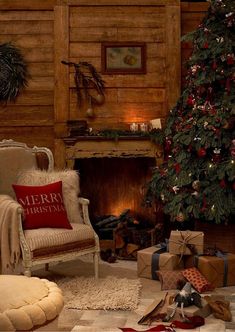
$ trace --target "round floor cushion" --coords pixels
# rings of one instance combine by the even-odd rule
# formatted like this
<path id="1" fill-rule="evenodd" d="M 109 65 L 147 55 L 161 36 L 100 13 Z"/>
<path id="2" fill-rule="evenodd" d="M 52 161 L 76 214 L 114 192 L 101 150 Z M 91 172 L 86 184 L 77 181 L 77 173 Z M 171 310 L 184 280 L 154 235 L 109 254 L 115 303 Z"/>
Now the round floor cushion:
<path id="1" fill-rule="evenodd" d="M 63 307 L 63 299 L 62 292 L 58 286 L 53 282 L 51 282 L 46 279 L 42 279 L 35 277 L 31 277 L 12 275 L 0 275 L 0 331 L 28 330 L 35 326 L 43 324 L 47 321 L 55 318 L 59 314 Z"/>

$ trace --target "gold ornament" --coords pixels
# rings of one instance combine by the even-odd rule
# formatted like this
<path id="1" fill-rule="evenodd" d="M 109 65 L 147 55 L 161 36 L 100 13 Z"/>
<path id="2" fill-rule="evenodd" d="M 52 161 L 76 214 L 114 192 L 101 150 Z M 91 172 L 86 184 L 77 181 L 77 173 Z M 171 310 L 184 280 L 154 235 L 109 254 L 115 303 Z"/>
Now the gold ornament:
<path id="1" fill-rule="evenodd" d="M 163 202 L 165 201 L 165 197 L 163 193 L 162 194 L 161 192 L 160 197 Z"/>
<path id="2" fill-rule="evenodd" d="M 200 181 L 199 180 L 195 180 L 194 182 L 193 180 L 192 187 L 193 189 L 199 191 L 200 189 Z"/>
<path id="3" fill-rule="evenodd" d="M 224 122 L 224 126 L 223 124 L 222 128 L 227 129 L 229 128 L 229 123 L 226 119 Z"/>
<path id="4" fill-rule="evenodd" d="M 181 222 L 183 222 L 185 219 L 185 217 L 183 213 L 181 212 L 180 211 L 176 217 L 176 221 Z"/>

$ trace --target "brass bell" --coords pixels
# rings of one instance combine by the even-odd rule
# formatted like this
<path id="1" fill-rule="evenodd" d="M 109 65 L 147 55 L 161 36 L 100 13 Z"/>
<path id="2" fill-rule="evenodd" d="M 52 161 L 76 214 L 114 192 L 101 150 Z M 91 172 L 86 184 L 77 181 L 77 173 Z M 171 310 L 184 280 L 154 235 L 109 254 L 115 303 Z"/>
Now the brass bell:
<path id="1" fill-rule="evenodd" d="M 94 117 L 94 111 L 92 107 L 89 107 L 86 112 L 87 117 L 91 117 L 89 118 Z"/>
<path id="2" fill-rule="evenodd" d="M 105 98 L 103 94 L 98 94 L 94 97 L 95 99 L 95 101 L 98 105 L 102 105 L 104 102 Z"/>

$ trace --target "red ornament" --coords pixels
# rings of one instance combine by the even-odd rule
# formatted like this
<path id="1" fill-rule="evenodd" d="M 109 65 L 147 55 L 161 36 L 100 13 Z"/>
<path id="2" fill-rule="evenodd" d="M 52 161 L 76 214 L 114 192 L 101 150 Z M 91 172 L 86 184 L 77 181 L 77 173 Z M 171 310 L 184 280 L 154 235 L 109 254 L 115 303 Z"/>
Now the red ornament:
<path id="1" fill-rule="evenodd" d="M 207 203 L 205 195 L 203 195 L 203 204 L 200 210 L 202 212 L 204 212 L 207 208 Z"/>
<path id="2" fill-rule="evenodd" d="M 208 46 L 208 42 L 205 42 L 203 46 L 203 48 L 208 49 L 209 45 Z"/>
<path id="3" fill-rule="evenodd" d="M 159 171 L 162 177 L 164 177 L 165 176 L 167 172 L 166 169 L 160 169 Z"/>
<path id="4" fill-rule="evenodd" d="M 233 65 L 234 63 L 234 57 L 230 55 L 228 55 L 227 58 L 227 64 L 229 65 Z"/>
<path id="5" fill-rule="evenodd" d="M 217 69 L 217 63 L 215 59 L 212 64 L 212 69 L 215 70 Z"/>
<path id="6" fill-rule="evenodd" d="M 219 154 L 214 154 L 212 157 L 212 162 L 215 163 L 219 163 L 221 160 L 221 155 Z"/>
<path id="7" fill-rule="evenodd" d="M 221 188 L 225 188 L 226 187 L 226 183 L 224 179 L 222 179 L 219 184 Z"/>
<path id="8" fill-rule="evenodd" d="M 206 154 L 206 149 L 205 148 L 201 148 L 197 151 L 197 155 L 200 157 L 204 157 Z"/>
<path id="9" fill-rule="evenodd" d="M 192 145 L 193 144 L 189 144 L 188 148 L 187 149 L 188 152 L 191 152 L 193 148 Z"/>
<path id="10" fill-rule="evenodd" d="M 181 168 L 181 167 L 179 163 L 176 163 L 174 166 L 174 168 L 177 174 L 180 172 Z"/>
<path id="11" fill-rule="evenodd" d="M 219 128 L 216 128 L 215 134 L 218 138 L 220 136 L 221 132 Z"/>
<path id="12" fill-rule="evenodd" d="M 187 105 L 192 106 L 194 105 L 195 101 L 191 95 L 190 95 L 187 100 Z"/>
<path id="13" fill-rule="evenodd" d="M 233 139 L 232 142 L 232 144 L 230 148 L 230 152 L 233 159 L 235 159 L 235 139 Z"/>
<path id="14" fill-rule="evenodd" d="M 227 78 L 226 83 L 225 89 L 227 90 L 227 94 L 230 94 L 231 88 L 231 82 L 230 78 Z"/>
<path id="15" fill-rule="evenodd" d="M 172 142 L 171 139 L 167 138 L 166 137 L 165 144 L 165 151 L 169 152 L 171 147 Z"/>

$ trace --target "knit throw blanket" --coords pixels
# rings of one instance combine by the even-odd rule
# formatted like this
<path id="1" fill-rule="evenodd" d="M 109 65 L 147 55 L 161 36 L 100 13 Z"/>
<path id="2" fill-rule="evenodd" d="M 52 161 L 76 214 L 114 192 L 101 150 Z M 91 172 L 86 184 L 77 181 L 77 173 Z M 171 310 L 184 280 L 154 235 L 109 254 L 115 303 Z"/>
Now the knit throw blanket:
<path id="1" fill-rule="evenodd" d="M 13 273 L 16 266 L 19 261 L 20 255 L 19 225 L 20 221 L 20 213 L 22 212 L 22 208 L 20 204 L 7 195 L 0 195 L 0 244 L 1 258 L 2 274 L 9 274 Z"/>

